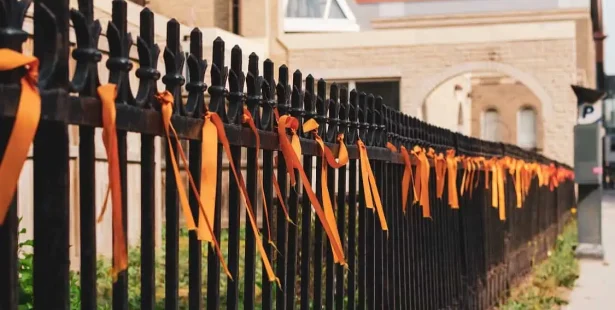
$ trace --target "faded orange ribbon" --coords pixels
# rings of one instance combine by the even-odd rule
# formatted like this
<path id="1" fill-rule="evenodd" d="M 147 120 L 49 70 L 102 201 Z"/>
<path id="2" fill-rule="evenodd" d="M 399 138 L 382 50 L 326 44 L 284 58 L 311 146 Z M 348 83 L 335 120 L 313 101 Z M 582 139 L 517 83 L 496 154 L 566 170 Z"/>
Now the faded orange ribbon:
<path id="1" fill-rule="evenodd" d="M 266 202 L 264 189 L 263 180 L 259 173 L 260 171 L 259 159 L 260 147 L 260 136 L 257 129 L 252 115 L 246 107 L 244 107 L 243 112 L 242 119 L 242 123 L 248 125 L 255 137 L 255 151 L 256 155 L 255 159 L 256 169 L 256 179 L 258 180 L 263 206 L 265 221 L 267 226 L 268 242 L 271 245 L 276 248 L 271 236 L 271 232 L 267 202 Z M 290 219 L 287 214 L 287 219 L 291 220 Z"/>
<path id="2" fill-rule="evenodd" d="M 458 166 L 457 159 L 455 156 L 455 149 L 451 149 L 446 151 L 446 165 L 448 172 L 448 187 L 447 185 L 448 193 L 448 202 L 449 206 L 453 209 L 459 209 L 459 205 L 457 187 L 457 172 Z"/>
<path id="3" fill-rule="evenodd" d="M 4 155 L 0 162 L 0 177 L 2 180 L 2 187 L 0 187 L 0 225 L 2 225 L 8 212 L 15 193 L 22 168 L 27 158 L 28 150 L 34 139 L 40 118 L 41 110 L 41 100 L 37 86 L 38 80 L 39 62 L 37 58 L 32 56 L 27 56 L 13 50 L 2 48 L 0 51 L 0 71 L 7 71 L 22 67 L 26 67 L 26 74 L 20 79 L 21 87 L 21 92 L 12 130 L 7 143 Z"/>
<path id="4" fill-rule="evenodd" d="M 278 118 L 278 132 L 280 147 L 287 169 L 287 173 L 290 177 L 291 186 L 296 185 L 295 173 L 295 169 L 298 171 L 306 194 L 307 194 L 332 246 L 333 253 L 340 259 L 339 263 L 346 266 L 342 245 L 337 240 L 332 229 L 329 224 L 326 216 L 321 205 L 311 187 L 310 181 L 304 171 L 299 159 L 301 152 L 297 148 L 297 144 L 300 148 L 299 139 L 296 133 L 299 123 L 297 119 L 289 115 L 284 115 Z M 289 141 L 287 134 L 288 129 L 291 133 L 291 141 Z M 291 142 L 296 140 L 296 144 Z"/>
<path id="5" fill-rule="evenodd" d="M 128 267 L 127 249 L 123 224 L 122 203 L 122 190 L 116 124 L 116 109 L 115 102 L 117 87 L 115 84 L 107 84 L 102 86 L 98 87 L 97 91 L 101 101 L 102 122 L 103 128 L 102 136 L 108 160 L 108 173 L 109 183 L 101 211 L 98 218 L 98 222 L 100 223 L 106 210 L 109 196 L 111 196 L 112 214 L 113 246 L 113 259 L 112 278 L 117 281 L 117 275 Z"/>
<path id="6" fill-rule="evenodd" d="M 398 151 L 396 146 L 390 142 L 387 142 L 386 145 L 387 148 L 391 151 L 395 153 L 399 152 Z"/>
<path id="7" fill-rule="evenodd" d="M 404 161 L 404 173 L 402 179 L 402 209 L 405 214 L 408 202 L 408 196 L 410 191 L 411 181 L 412 183 L 413 196 L 416 200 L 417 194 L 414 184 L 411 159 L 410 158 L 410 154 L 406 148 L 402 144 L 401 151 L 402 157 Z"/>
<path id="8" fill-rule="evenodd" d="M 417 196 L 415 196 L 414 201 L 419 203 L 422 208 L 422 213 L 424 218 L 431 218 L 430 210 L 429 191 L 429 185 L 430 165 L 424 149 L 416 145 L 411 152 L 418 160 L 417 167 L 417 171 L 414 177 L 416 182 L 414 182 Z"/>
<path id="9" fill-rule="evenodd" d="M 271 264 L 265 250 L 261 239 L 252 205 L 248 197 L 248 192 L 242 174 L 237 171 L 231 154 L 230 144 L 226 135 L 223 122 L 217 114 L 212 112 L 206 112 L 203 128 L 203 139 L 213 140 L 217 144 L 219 140 L 222 145 L 226 154 L 229 164 L 242 195 L 246 208 L 248 216 L 255 239 L 258 251 L 260 255 L 270 283 L 276 281 L 281 288 L 281 285 L 274 272 Z M 217 167 L 213 166 L 208 166 L 209 163 L 203 162 L 202 166 L 202 170 L 217 173 Z M 201 183 L 201 188 L 211 187 L 216 188 L 216 183 Z M 210 150 L 203 150 L 203 158 L 216 156 L 212 154 L 207 154 Z M 214 202 L 215 200 L 215 191 L 214 193 Z M 210 182 L 207 178 L 206 182 Z"/>
<path id="10" fill-rule="evenodd" d="M 382 230 L 388 231 L 388 227 L 381 200 L 374 175 L 370 165 L 366 147 L 362 140 L 358 138 L 357 144 L 359 152 L 360 158 L 361 177 L 362 179 L 363 190 L 366 206 L 368 208 L 373 209 L 375 204 L 377 214 L 378 214 Z"/>
<path id="11" fill-rule="evenodd" d="M 436 154 L 434 150 L 431 147 L 428 152 L 428 157 L 433 158 L 436 177 L 436 195 L 439 200 L 443 197 L 445 181 L 445 177 L 447 170 L 447 162 L 442 153 Z"/>
<path id="12" fill-rule="evenodd" d="M 310 119 L 303 124 L 303 132 L 311 132 L 320 148 L 322 160 L 321 161 L 321 188 L 322 200 L 325 216 L 337 243 L 341 245 L 341 240 L 337 226 L 335 214 L 333 209 L 333 205 L 328 188 L 327 165 L 328 165 L 335 169 L 342 167 L 348 163 L 348 154 L 347 149 L 343 141 L 343 134 L 338 135 L 339 148 L 338 159 L 336 160 L 331 151 L 324 143 L 324 142 L 317 132 L 319 125 L 314 119 Z M 333 255 L 334 263 L 341 263 L 344 258 L 342 257 L 338 257 L 334 250 Z"/>
<path id="13" fill-rule="evenodd" d="M 171 117 L 173 113 L 173 107 L 174 101 L 173 96 L 168 90 L 155 95 L 161 106 L 161 115 L 168 147 L 172 150 L 171 133 L 175 139 L 176 146 L 185 168 L 191 188 L 195 195 L 201 199 L 198 200 L 199 206 L 199 220 L 204 220 L 198 224 L 206 227 L 200 226 L 198 231 L 190 209 L 187 195 L 174 152 L 169 152 L 173 171 L 175 178 L 180 203 L 186 222 L 188 230 L 197 230 L 197 236 L 199 240 L 205 240 L 206 236 L 211 236 L 211 241 L 217 254 L 223 268 L 228 278 L 233 279 L 231 274 L 226 264 L 218 242 L 213 232 L 213 226 L 203 204 L 203 200 L 207 201 L 198 191 L 188 167 L 188 162 L 182 148 L 176 131 L 171 122 Z M 203 166 L 211 163 L 206 161 L 201 163 L 201 171 L 209 174 L 211 169 L 204 169 Z M 203 135 L 210 134 L 209 127 L 203 130 Z M 207 135 L 203 142 L 205 142 L 212 137 Z M 201 180 L 201 186 L 204 181 L 202 172 Z M 212 178 L 206 178 L 205 181 L 210 182 Z M 201 233 L 206 230 L 208 235 Z M 214 182 L 214 189 L 216 185 Z"/>

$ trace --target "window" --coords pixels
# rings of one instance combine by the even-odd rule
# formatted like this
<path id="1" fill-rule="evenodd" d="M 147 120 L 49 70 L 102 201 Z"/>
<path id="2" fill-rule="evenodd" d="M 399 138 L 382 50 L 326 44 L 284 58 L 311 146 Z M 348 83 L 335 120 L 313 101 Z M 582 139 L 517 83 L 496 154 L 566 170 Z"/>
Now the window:
<path id="1" fill-rule="evenodd" d="M 359 93 L 364 92 L 367 94 L 372 94 L 375 96 L 381 96 L 385 105 L 396 110 L 400 110 L 400 86 L 399 81 L 354 81 L 337 81 L 335 82 L 340 88 L 345 87 L 350 91 L 355 88 Z M 330 82 L 326 85 L 330 86 Z"/>
<path id="2" fill-rule="evenodd" d="M 499 124 L 499 114 L 497 110 L 493 109 L 489 109 L 483 113 L 481 131 L 481 139 L 489 141 L 498 142 L 500 141 Z"/>
<path id="3" fill-rule="evenodd" d="M 285 32 L 331 32 L 354 31 L 359 31 L 359 27 L 350 8 L 345 0 L 284 0 L 284 10 L 285 14 L 284 23 L 284 28 Z"/>
<path id="4" fill-rule="evenodd" d="M 534 149 L 537 147 L 536 134 L 536 112 L 531 107 L 525 107 L 519 110 L 517 118 L 517 143 L 519 147 L 526 149 Z"/>

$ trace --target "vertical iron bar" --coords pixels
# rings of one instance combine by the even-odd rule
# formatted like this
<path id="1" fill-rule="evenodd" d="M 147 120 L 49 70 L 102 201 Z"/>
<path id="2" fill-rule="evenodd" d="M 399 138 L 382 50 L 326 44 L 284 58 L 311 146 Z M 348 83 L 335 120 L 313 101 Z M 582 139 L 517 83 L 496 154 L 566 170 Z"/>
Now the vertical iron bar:
<path id="1" fill-rule="evenodd" d="M 276 105 L 275 95 L 274 64 L 270 59 L 266 59 L 263 64 L 263 82 L 262 87 L 263 99 L 261 103 L 262 112 L 261 117 L 261 125 L 263 130 L 268 131 L 273 131 L 273 110 Z M 269 150 L 263 150 L 263 179 L 265 202 L 269 209 L 264 213 L 263 220 L 264 224 L 268 225 L 272 225 L 274 218 L 273 212 L 274 208 L 273 197 L 272 193 L 273 189 L 271 180 L 274 178 L 273 151 Z M 263 266 L 262 295 L 262 310 L 268 310 L 273 308 L 272 285 L 266 281 L 266 273 Z M 263 243 L 265 244 L 267 256 L 272 259 L 274 254 L 273 247 L 269 242 L 271 241 L 269 232 L 263 234 Z"/>
<path id="2" fill-rule="evenodd" d="M 178 288 L 179 282 L 179 205 L 177 187 L 174 175 L 171 171 L 172 164 L 171 159 L 171 152 L 173 152 L 174 157 L 178 159 L 178 143 L 174 143 L 174 138 L 171 136 L 172 148 L 167 147 L 166 162 L 167 171 L 166 176 L 166 200 L 165 204 L 166 212 L 166 242 L 165 265 L 165 309 L 177 309 L 179 302 Z M 171 19 L 167 24 L 167 43 L 164 51 L 164 55 L 166 74 L 161 78 L 167 89 L 174 97 L 173 115 L 185 115 L 183 103 L 182 105 L 181 88 L 185 81 L 182 75 L 184 61 L 184 54 L 181 49 L 179 33 L 179 24 L 175 19 Z"/>
<path id="3" fill-rule="evenodd" d="M 199 119 L 203 119 L 205 107 L 204 93 L 208 87 L 204 82 L 204 75 L 207 64 L 203 57 L 203 45 L 202 34 L 198 28 L 191 30 L 190 39 L 190 53 L 186 62 L 188 69 L 189 81 L 186 85 L 186 89 L 189 93 L 186 108 L 189 115 L 194 118 Z M 190 309 L 203 309 L 202 275 L 203 261 L 202 263 L 203 251 L 202 243 L 199 239 L 196 230 L 189 234 L 189 305 Z M 198 140 L 189 141 L 189 167 L 196 189 L 200 188 L 201 184 L 202 141 Z M 199 225 L 200 217 L 200 207 L 199 198 L 192 190 L 189 198 L 189 202 L 192 215 L 197 226 Z"/>
<path id="4" fill-rule="evenodd" d="M 79 189 L 80 209 L 79 213 L 80 243 L 80 301 L 81 309 L 97 309 L 97 290 L 96 275 L 97 271 L 96 228 L 95 165 L 95 145 L 94 138 L 95 128 L 82 126 L 79 129 Z M 79 1 L 79 10 L 71 9 L 71 16 L 77 38 L 77 46 L 72 55 L 77 62 L 74 78 L 71 83 L 72 91 L 78 91 L 80 96 L 96 96 L 96 88 L 99 84 L 97 66 L 102 54 L 97 49 L 101 28 L 98 20 L 94 21 L 93 3 L 89 1 Z"/>
<path id="5" fill-rule="evenodd" d="M 208 90 L 210 97 L 209 111 L 218 114 L 222 119 L 226 118 L 224 95 L 226 91 L 225 86 L 228 73 L 227 69 L 224 65 L 225 47 L 224 41 L 219 36 L 213 41 L 212 62 L 210 71 L 211 75 L 211 85 Z M 220 261 L 214 248 L 210 246 L 208 250 L 207 289 L 207 310 L 216 310 L 220 309 Z M 215 211 L 213 224 L 214 236 L 220 241 L 221 229 L 221 218 L 222 169 L 218 169 L 217 173 Z M 217 167 L 222 167 L 222 148 L 218 146 L 217 159 Z"/>
<path id="6" fill-rule="evenodd" d="M 227 279 L 227 309 L 238 310 L 239 294 L 239 280 L 240 241 L 241 217 L 240 208 L 242 204 L 240 198 L 242 195 L 239 190 L 239 186 L 229 169 L 228 175 L 229 179 L 228 198 L 228 233 L 229 237 L 228 242 L 228 252 L 229 270 L 231 274 L 236 280 Z M 239 125 L 241 121 L 241 117 L 243 109 L 243 91 L 245 79 L 242 69 L 242 51 L 240 47 L 236 45 L 231 49 L 231 68 L 229 72 L 228 117 L 228 123 L 235 125 Z M 241 159 L 242 149 L 240 145 L 231 145 L 230 147 L 233 162 L 239 173 L 241 173 Z"/>
<path id="7" fill-rule="evenodd" d="M 259 75 L 258 66 L 258 57 L 255 53 L 251 53 L 249 57 L 248 74 L 246 78 L 247 94 L 247 107 L 252 116 L 256 127 L 260 130 L 260 112 L 259 104 L 262 99 L 261 92 L 263 80 Z M 244 295 L 243 300 L 245 309 L 251 309 L 255 308 L 255 288 L 256 276 L 255 271 L 256 253 L 256 242 L 253 234 L 246 232 L 245 247 L 245 255 L 244 272 L 245 276 L 244 285 Z M 258 175 L 259 173 L 257 163 L 260 155 L 255 148 L 247 148 L 247 166 L 246 185 L 248 192 L 249 199 L 253 207 L 254 215 L 256 221 L 258 218 L 258 199 L 259 195 L 258 188 Z M 248 216 L 248 212 L 246 209 L 246 230 L 249 230 Z M 263 217 L 263 227 L 266 227 L 265 220 Z"/>
<path id="8" fill-rule="evenodd" d="M 69 231 L 69 146 L 67 126 L 59 122 L 43 122 L 39 124 L 34 144 L 34 267 L 34 309 L 70 309 L 69 291 Z M 39 81 L 39 91 L 55 90 L 58 94 L 57 102 L 68 100 L 69 76 L 68 60 L 69 54 L 69 0 L 37 0 L 34 9 L 34 54 L 41 62 L 40 72 L 44 72 Z M 15 204 L 12 212 L 16 212 Z M 9 220 L 15 224 L 14 218 Z"/>
<path id="9" fill-rule="evenodd" d="M 301 265 L 300 288 L 301 299 L 300 310 L 309 310 L 310 308 L 310 257 L 312 225 L 312 218 L 311 203 L 307 195 L 303 193 L 302 206 L 301 233 Z M 314 79 L 312 75 L 306 76 L 306 87 L 304 95 L 304 108 L 306 112 L 305 116 L 306 120 L 312 119 L 316 117 L 315 107 L 316 99 L 314 89 Z M 313 157 L 305 155 L 303 162 L 303 167 L 306 173 L 307 178 L 312 182 L 312 175 Z M 308 133 L 304 133 L 304 137 L 308 137 Z"/>
<path id="10" fill-rule="evenodd" d="M 338 171 L 337 205 L 337 222 L 342 248 L 343 250 L 346 238 L 346 213 L 347 203 L 346 199 L 347 191 L 347 166 L 342 166 Z M 348 90 L 345 88 L 341 88 L 340 94 L 339 113 L 339 123 L 338 134 L 344 137 L 347 135 L 347 128 L 349 124 L 348 115 L 349 111 L 348 104 Z M 336 265 L 336 309 L 344 309 L 345 305 L 344 303 L 345 297 L 344 286 L 345 282 L 344 275 L 344 266 Z M 352 273 L 348 273 L 348 277 L 352 277 Z M 346 261 L 348 261 L 349 256 L 346 256 Z M 345 143 L 345 141 L 343 140 L 339 142 Z M 348 227 L 351 229 L 354 227 L 350 226 Z M 336 135 L 336 141 L 338 138 Z"/>
<path id="11" fill-rule="evenodd" d="M 286 297 L 286 309 L 296 309 L 295 300 L 296 269 L 297 259 L 297 225 L 287 225 L 288 229 L 287 254 L 286 266 L 287 271 L 286 288 L 287 288 Z M 301 125 L 302 118 L 305 113 L 303 108 L 302 75 L 300 71 L 296 70 L 293 74 L 293 81 L 290 114 L 298 120 Z M 290 218 L 294 223 L 298 223 L 298 212 L 300 183 L 296 182 L 295 186 L 290 190 L 288 209 Z M 301 135 L 302 131 L 300 127 L 298 131 Z"/>
<path id="12" fill-rule="evenodd" d="M 287 231 L 288 223 L 284 212 L 277 212 L 277 221 L 276 232 L 277 236 L 276 243 L 279 251 L 277 259 L 276 273 L 280 281 L 281 285 L 276 292 L 276 309 L 282 310 L 286 309 L 287 275 L 286 263 L 287 259 Z M 288 69 L 284 64 L 279 69 L 279 81 L 276 88 L 278 107 L 280 116 L 288 114 L 290 109 L 289 96 L 290 98 L 290 87 L 288 83 L 289 78 Z M 288 197 L 287 187 L 288 180 L 287 175 L 286 164 L 281 152 L 278 152 L 278 182 L 280 186 L 281 197 L 277 197 L 288 206 Z"/>

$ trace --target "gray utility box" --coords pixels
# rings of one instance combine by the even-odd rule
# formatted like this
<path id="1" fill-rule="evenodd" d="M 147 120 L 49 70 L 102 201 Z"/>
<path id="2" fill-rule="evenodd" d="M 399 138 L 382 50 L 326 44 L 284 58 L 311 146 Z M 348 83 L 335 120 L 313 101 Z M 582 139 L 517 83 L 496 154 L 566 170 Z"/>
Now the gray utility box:
<path id="1" fill-rule="evenodd" d="M 604 138 L 605 142 L 604 145 L 604 155 L 605 161 L 611 165 L 615 165 L 615 134 L 607 134 Z"/>
<path id="2" fill-rule="evenodd" d="M 596 173 L 593 169 L 602 167 L 602 155 L 600 151 L 602 142 L 601 135 L 601 122 L 591 124 L 577 125 L 574 128 L 574 159 L 575 179 L 578 184 L 601 184 L 601 173 Z"/>

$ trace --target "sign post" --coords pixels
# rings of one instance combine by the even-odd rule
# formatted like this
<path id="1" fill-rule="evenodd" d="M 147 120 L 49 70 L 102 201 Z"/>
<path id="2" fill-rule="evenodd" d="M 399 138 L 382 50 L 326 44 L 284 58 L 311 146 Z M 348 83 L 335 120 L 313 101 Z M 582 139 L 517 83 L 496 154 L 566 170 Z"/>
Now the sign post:
<path id="1" fill-rule="evenodd" d="M 578 222 L 579 244 L 576 250 L 577 257 L 584 258 L 603 259 L 604 255 L 602 244 L 602 219 L 601 215 L 602 199 L 602 153 L 602 138 L 603 134 L 602 117 L 602 108 L 601 99 L 605 96 L 604 92 L 572 85 L 573 90 L 577 96 L 578 110 L 577 124 L 574 129 L 574 157 L 575 181 L 578 186 Z"/>

